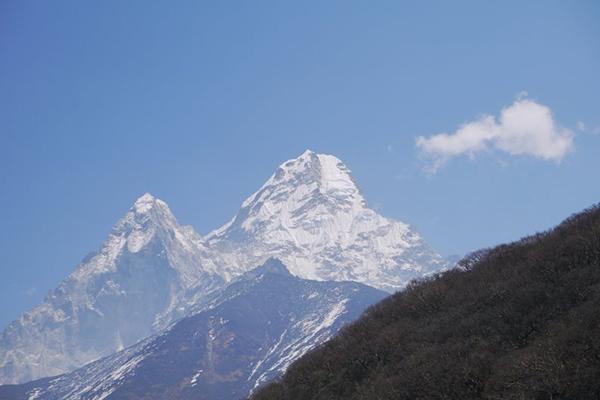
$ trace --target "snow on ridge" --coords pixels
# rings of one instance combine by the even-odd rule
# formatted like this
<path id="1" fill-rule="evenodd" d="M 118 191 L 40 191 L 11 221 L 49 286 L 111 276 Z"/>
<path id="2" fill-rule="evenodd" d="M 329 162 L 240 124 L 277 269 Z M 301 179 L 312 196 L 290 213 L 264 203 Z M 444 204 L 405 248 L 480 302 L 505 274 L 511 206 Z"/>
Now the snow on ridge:
<path id="1" fill-rule="evenodd" d="M 327 192 L 334 192 L 338 191 L 352 194 L 359 191 L 352 179 L 350 172 L 344 164 L 336 157 L 332 155 L 318 154 L 317 156 L 320 162 L 321 168 L 321 185 L 325 190 Z"/>
<path id="2" fill-rule="evenodd" d="M 304 319 L 295 322 L 290 328 L 285 330 L 274 345 L 269 349 L 264 357 L 257 362 L 249 376 L 248 381 L 255 380 L 249 394 L 251 394 L 261 385 L 269 379 L 285 372 L 292 363 L 320 344 L 328 340 L 335 332 L 334 326 L 347 311 L 348 298 L 334 301 L 320 313 L 309 315 Z M 266 369 L 261 369 L 264 363 L 269 365 Z M 254 377 L 260 370 L 260 375 Z"/>

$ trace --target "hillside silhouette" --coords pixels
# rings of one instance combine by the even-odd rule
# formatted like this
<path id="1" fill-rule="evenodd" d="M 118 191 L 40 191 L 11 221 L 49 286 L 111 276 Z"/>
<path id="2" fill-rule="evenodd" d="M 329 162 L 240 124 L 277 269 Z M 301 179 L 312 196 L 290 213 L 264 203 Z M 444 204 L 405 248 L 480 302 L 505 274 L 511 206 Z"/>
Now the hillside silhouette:
<path id="1" fill-rule="evenodd" d="M 407 289 L 392 296 L 372 307 L 357 321 L 344 329 L 332 340 L 295 362 L 281 379 L 262 388 L 253 396 L 252 400 L 424 399 L 600 399 L 600 204 L 569 218 L 552 230 L 524 238 L 516 242 L 478 251 L 461 260 L 458 268 L 409 285 Z"/>

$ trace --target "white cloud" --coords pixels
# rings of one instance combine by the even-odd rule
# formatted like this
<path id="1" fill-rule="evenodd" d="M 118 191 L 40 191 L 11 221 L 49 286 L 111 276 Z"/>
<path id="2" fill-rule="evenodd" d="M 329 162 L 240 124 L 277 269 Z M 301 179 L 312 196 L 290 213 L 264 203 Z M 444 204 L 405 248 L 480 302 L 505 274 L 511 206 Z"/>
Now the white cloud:
<path id="1" fill-rule="evenodd" d="M 539 159 L 558 162 L 562 160 L 565 155 L 574 150 L 573 137 L 572 131 L 557 124 L 549 108 L 532 100 L 525 98 L 526 92 L 521 92 L 513 104 L 501 110 L 499 118 L 491 115 L 484 115 L 476 120 L 465 123 L 452 134 L 442 133 L 427 138 L 422 136 L 416 138 L 416 144 L 421 154 L 427 161 L 425 169 L 427 173 L 434 173 L 453 157 L 464 155 L 472 157 L 479 153 L 493 149 L 499 150 L 512 155 L 521 155 L 534 157 Z"/>

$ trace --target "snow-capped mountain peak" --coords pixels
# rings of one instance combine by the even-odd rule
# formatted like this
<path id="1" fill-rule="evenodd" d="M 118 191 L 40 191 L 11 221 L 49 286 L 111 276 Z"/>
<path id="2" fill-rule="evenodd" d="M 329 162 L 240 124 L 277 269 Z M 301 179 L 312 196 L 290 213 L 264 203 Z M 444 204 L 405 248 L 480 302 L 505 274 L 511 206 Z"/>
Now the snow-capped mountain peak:
<path id="1" fill-rule="evenodd" d="M 149 193 L 145 193 L 145 194 L 139 197 L 135 202 L 132 208 L 138 213 L 144 213 L 150 210 L 156 204 L 157 200 L 164 204 L 165 203 L 157 199 Z"/>
<path id="2" fill-rule="evenodd" d="M 209 243 L 215 239 L 224 235 L 247 234 L 256 234 L 260 232 L 295 229 L 301 225 L 314 225 L 314 219 L 324 219 L 339 213 L 356 211 L 366 207 L 366 202 L 352 177 L 348 168 L 335 156 L 315 153 L 308 149 L 297 158 L 284 162 L 259 190 L 250 196 L 243 202 L 240 210 L 233 220 L 221 228 L 207 235 L 206 239 Z"/>
<path id="3" fill-rule="evenodd" d="M 298 157 L 284 162 L 259 190 L 250 196 L 243 202 L 239 211 L 229 223 L 207 235 L 204 240 L 220 273 L 227 279 L 243 273 L 244 266 L 261 264 L 269 257 L 278 257 L 287 265 L 293 274 L 303 278 L 325 280 L 353 280 L 391 291 L 401 288 L 413 277 L 420 276 L 430 270 L 436 270 L 443 266 L 443 260 L 424 243 L 419 235 L 406 224 L 384 218 L 369 208 L 349 169 L 336 157 L 307 150 Z"/>
<path id="4" fill-rule="evenodd" d="M 148 193 L 146 193 L 137 199 L 128 211 L 114 226 L 113 232 L 127 233 L 132 229 L 157 228 L 155 227 L 170 228 L 177 226 L 177 220 L 166 203 Z"/>
<path id="5" fill-rule="evenodd" d="M 114 226 L 100 249 L 86 257 L 68 277 L 48 295 L 43 303 L 26 313 L 6 328 L 0 337 L 0 383 L 12 383 L 65 372 L 132 344 L 169 324 L 184 313 L 191 297 L 210 293 L 222 284 L 223 280 L 204 266 L 202 244 L 197 240 L 201 237 L 190 228 L 179 225 L 166 203 L 150 195 L 142 195 Z"/>
<path id="6" fill-rule="evenodd" d="M 270 200 L 276 200 L 280 197 L 284 189 L 298 195 L 287 200 L 301 200 L 306 194 L 326 196 L 343 199 L 347 201 L 354 201 L 364 205 L 364 199 L 352 177 L 348 168 L 339 159 L 332 155 L 318 154 L 310 150 L 307 150 L 297 158 L 289 160 L 280 165 L 276 171 L 262 187 L 242 204 L 242 208 L 249 206 L 254 203 L 264 202 Z M 275 188 L 281 191 L 272 190 Z"/>
<path id="7" fill-rule="evenodd" d="M 140 252 L 152 246 L 164 247 L 167 257 L 171 258 L 173 266 L 181 272 L 188 275 L 196 273 L 184 262 L 177 262 L 180 255 L 187 253 L 195 253 L 199 258 L 199 253 L 202 249 L 201 244 L 197 240 L 200 236 L 188 227 L 180 226 L 166 203 L 150 194 L 146 193 L 137 199 L 124 216 L 114 225 L 101 249 L 83 262 L 74 272 L 72 276 L 79 280 L 88 279 L 90 275 L 96 275 L 115 270 L 118 263 L 118 259 L 126 253 L 132 254 Z"/>
<path id="8" fill-rule="evenodd" d="M 264 186 L 272 185 L 276 183 L 289 182 L 297 183 L 299 180 L 305 183 L 312 182 L 317 183 L 324 194 L 328 192 L 337 190 L 359 192 L 351 176 L 349 169 L 336 156 L 325 154 L 317 154 L 311 150 L 307 150 L 297 158 L 288 160 L 280 165 L 277 170 L 267 182 Z"/>
<path id="9" fill-rule="evenodd" d="M 127 250 L 133 253 L 140 251 L 154 236 L 158 230 L 167 230 L 177 228 L 177 222 L 174 216 L 165 202 L 146 193 L 135 201 L 133 205 L 123 218 L 114 226 L 111 235 L 118 236 L 126 240 Z"/>

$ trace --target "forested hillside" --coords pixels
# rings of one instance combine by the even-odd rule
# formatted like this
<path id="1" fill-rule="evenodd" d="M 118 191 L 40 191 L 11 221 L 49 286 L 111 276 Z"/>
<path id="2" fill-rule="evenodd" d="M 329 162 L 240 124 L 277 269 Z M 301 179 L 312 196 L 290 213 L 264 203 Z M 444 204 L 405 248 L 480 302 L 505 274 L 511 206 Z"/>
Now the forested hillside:
<path id="1" fill-rule="evenodd" d="M 373 307 L 359 320 L 346 328 L 334 339 L 295 362 L 281 380 L 268 385 L 254 395 L 253 400 L 300 399 L 537 399 L 600 399 L 600 206 L 598 205 L 568 219 L 551 231 L 527 237 L 517 242 L 479 251 L 465 258 L 458 268 L 414 284 Z"/>

